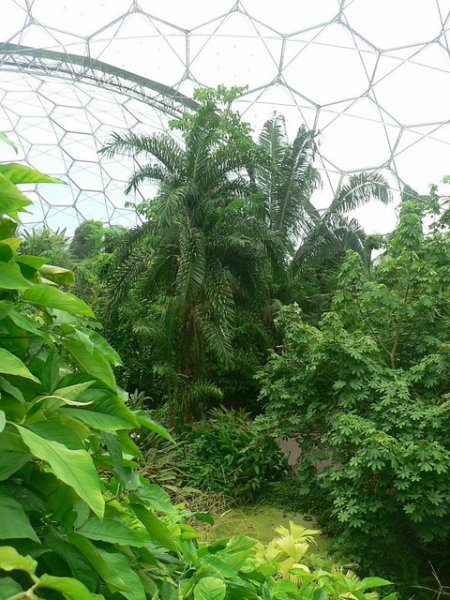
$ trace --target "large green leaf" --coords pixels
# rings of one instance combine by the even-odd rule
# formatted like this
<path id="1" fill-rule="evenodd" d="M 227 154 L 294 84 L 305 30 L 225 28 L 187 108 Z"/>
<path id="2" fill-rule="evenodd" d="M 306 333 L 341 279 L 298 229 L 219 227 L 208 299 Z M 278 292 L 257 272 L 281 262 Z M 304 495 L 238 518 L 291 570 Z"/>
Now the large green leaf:
<path id="1" fill-rule="evenodd" d="M 67 577 L 57 577 L 45 574 L 40 577 L 38 588 L 46 588 L 60 592 L 67 600 L 97 600 L 104 599 L 103 595 L 92 594 L 83 584 L 75 579 Z"/>
<path id="2" fill-rule="evenodd" d="M 10 577 L 2 577 L 0 580 L 0 600 L 7 600 L 12 597 L 19 598 L 18 594 L 23 591 L 21 587 L 15 580 Z"/>
<path id="3" fill-rule="evenodd" d="M 17 452 L 9 450 L 1 450 L 0 455 L 0 481 L 6 480 L 14 473 L 23 467 L 31 458 L 31 454 L 26 454 L 22 452 Z"/>
<path id="4" fill-rule="evenodd" d="M 131 596 L 129 600 L 145 600 L 145 594 L 141 595 L 140 590 L 144 590 L 137 574 L 131 568 L 127 559 L 122 555 L 115 554 L 101 550 L 96 546 L 90 540 L 79 534 L 70 534 L 70 539 L 73 543 L 82 553 L 99 575 L 106 583 L 112 592 L 119 592 L 125 595 L 128 591 L 133 592 L 133 585 L 137 591 L 137 596 Z"/>
<path id="5" fill-rule="evenodd" d="M 2 218 L 4 219 L 0 219 L 0 240 L 5 240 L 3 239 L 11 238 L 15 233 L 17 229 L 17 223 L 6 218 Z"/>
<path id="6" fill-rule="evenodd" d="M 223 580 L 215 577 L 204 577 L 197 583 L 194 589 L 194 600 L 224 600 L 226 593 L 226 586 Z"/>
<path id="7" fill-rule="evenodd" d="M 18 264 L 23 265 L 31 268 L 31 270 L 35 272 L 39 270 L 41 266 L 45 264 L 45 259 L 37 256 L 23 255 L 17 255 L 15 259 Z"/>
<path id="8" fill-rule="evenodd" d="M 388 586 L 394 584 L 392 582 L 382 578 L 378 577 L 367 577 L 362 579 L 361 583 L 358 587 L 359 590 L 364 591 L 370 588 L 377 587 Z"/>
<path id="9" fill-rule="evenodd" d="M 53 441 L 61 444 L 72 450 L 78 450 L 83 448 L 83 442 L 77 434 L 76 432 L 66 425 L 62 424 L 58 418 L 51 418 L 50 420 L 44 419 L 40 421 L 27 423 L 27 427 L 37 435 L 49 441 Z"/>
<path id="10" fill-rule="evenodd" d="M 126 490 L 134 490 L 141 486 L 138 473 L 134 470 L 125 466 L 124 463 L 121 443 L 116 433 L 112 433 L 107 431 L 102 431 L 102 437 L 106 445 L 109 456 L 112 461 L 113 469 L 114 473 Z"/>
<path id="11" fill-rule="evenodd" d="M 29 556 L 22 556 L 12 546 L 2 546 L 0 549 L 0 569 L 7 571 L 21 570 L 30 573 L 34 573 L 37 565 L 36 561 Z"/>
<path id="12" fill-rule="evenodd" d="M 59 285 L 64 285 L 73 286 L 75 281 L 73 271 L 60 267 L 52 265 L 44 264 L 40 267 L 40 273 L 47 279 Z"/>
<path id="13" fill-rule="evenodd" d="M 0 376 L 0 386 L 6 393 L 10 395 L 17 400 L 22 403 L 26 402 L 25 401 L 22 391 L 17 387 L 13 385 L 5 378 Z"/>
<path id="14" fill-rule="evenodd" d="M 120 366 L 123 364 L 121 359 L 119 355 L 115 349 L 110 345 L 104 337 L 98 334 L 98 333 L 87 328 L 81 327 L 80 330 L 87 335 L 91 340 L 97 349 L 110 361 L 113 366 Z"/>
<path id="15" fill-rule="evenodd" d="M 23 165 L 16 163 L 8 163 L 6 164 L 0 165 L 0 174 L 5 177 L 14 184 L 49 183 L 64 184 L 63 180 L 56 179 Z"/>
<path id="16" fill-rule="evenodd" d="M 48 463 L 56 476 L 62 481 L 74 489 L 78 496 L 85 501 L 95 514 L 102 518 L 104 511 L 104 501 L 101 491 L 100 482 L 91 458 L 85 450 L 72 450 L 57 442 L 45 439 L 22 426 L 16 425 L 23 441 L 35 457 Z"/>
<path id="17" fill-rule="evenodd" d="M 137 517 L 144 525 L 153 539 L 161 546 L 174 551 L 177 549 L 177 544 L 166 525 L 154 515 L 152 511 L 146 509 L 142 506 L 134 505 L 133 509 Z"/>
<path id="18" fill-rule="evenodd" d="M 31 284 L 23 275 L 18 265 L 15 262 L 7 263 L 0 262 L 0 288 L 2 289 L 24 291 L 30 288 Z"/>
<path id="19" fill-rule="evenodd" d="M 45 333 L 43 329 L 38 326 L 37 323 L 27 316 L 21 313 L 14 309 L 9 312 L 8 318 L 12 321 L 15 326 L 20 328 L 39 337 L 44 337 Z"/>
<path id="20" fill-rule="evenodd" d="M 120 590 L 121 595 L 125 597 L 128 600 L 146 600 L 145 591 L 141 580 L 138 574 L 130 565 L 129 559 L 123 555 L 118 553 L 112 553 L 101 549 L 97 549 L 99 554 L 106 563 L 113 569 L 115 573 L 120 573 L 121 580 L 125 583 L 124 588 Z"/>
<path id="21" fill-rule="evenodd" d="M 59 309 L 74 314 L 95 318 L 94 314 L 90 307 L 82 300 L 72 294 L 63 291 L 54 286 L 42 284 L 37 284 L 23 293 L 22 298 L 27 301 L 38 306 Z"/>
<path id="22" fill-rule="evenodd" d="M 29 521 L 20 503 L 7 494 L 4 490 L 0 489 L 0 513 L 1 517 L 0 530 L 0 539 L 28 538 L 38 543 L 41 543 Z"/>
<path id="23" fill-rule="evenodd" d="M 251 555 L 256 542 L 252 539 L 246 536 L 234 536 L 229 540 L 225 549 L 224 549 L 216 554 L 228 565 L 234 569 L 239 570 Z"/>
<path id="24" fill-rule="evenodd" d="M 138 488 L 134 493 L 135 496 L 147 503 L 149 503 L 154 510 L 168 514 L 176 512 L 176 508 L 174 506 L 168 493 L 160 486 L 156 484 L 145 484 Z"/>
<path id="25" fill-rule="evenodd" d="M 100 519 L 92 517 L 85 522 L 76 532 L 79 533 L 90 539 L 116 544 L 140 547 L 146 546 L 152 541 L 146 530 L 132 529 L 123 522 L 110 518 L 106 518 Z"/>
<path id="26" fill-rule="evenodd" d="M 26 211 L 26 207 L 32 204 L 20 190 L 6 177 L 0 173 L 0 214 L 6 214 L 14 220 L 20 223 L 20 220 L 17 213 Z"/>
<path id="27" fill-rule="evenodd" d="M 65 414 L 69 414 L 96 429 L 113 431 L 134 428 L 138 428 L 138 423 L 132 411 L 128 408 L 117 394 L 113 394 L 107 390 L 89 389 L 83 395 L 83 400 L 92 403 L 86 408 L 73 408 L 65 407 L 61 409 Z"/>
<path id="28" fill-rule="evenodd" d="M 13 354 L 4 348 L 0 348 L 0 373 L 16 376 L 31 380 L 35 382 L 39 383 L 39 379 L 38 379 L 31 373 L 23 362 Z"/>
<path id="29" fill-rule="evenodd" d="M 110 362 L 88 339 L 84 340 L 79 336 L 72 336 L 61 339 L 64 345 L 71 355 L 81 370 L 95 377 L 104 383 L 112 390 L 116 390 L 116 384 L 114 374 Z"/>
<path id="30" fill-rule="evenodd" d="M 158 434 L 165 439 L 175 444 L 176 442 L 166 428 L 158 423 L 154 421 L 149 416 L 144 410 L 139 410 L 134 412 L 140 425 L 140 426 Z"/>
<path id="31" fill-rule="evenodd" d="M 83 555 L 77 547 L 68 541 L 68 538 L 61 533 L 52 528 L 44 541 L 44 546 L 50 548 L 56 553 L 67 563 L 71 571 L 72 576 L 79 580 L 89 589 L 96 589 L 98 580 L 97 573 L 87 561 Z"/>

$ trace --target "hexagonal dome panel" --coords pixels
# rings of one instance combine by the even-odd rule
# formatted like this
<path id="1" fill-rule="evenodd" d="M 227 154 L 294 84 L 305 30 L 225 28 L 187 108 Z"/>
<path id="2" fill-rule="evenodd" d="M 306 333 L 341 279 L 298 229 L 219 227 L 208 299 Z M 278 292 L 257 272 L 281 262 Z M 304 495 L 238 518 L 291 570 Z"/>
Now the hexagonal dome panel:
<path id="1" fill-rule="evenodd" d="M 111 159 L 97 154 L 112 131 L 164 131 L 169 119 L 193 108 L 192 93 L 197 86 L 249 86 L 234 105 L 258 133 L 265 120 L 277 111 L 285 115 L 290 136 L 303 124 L 319 132 L 318 164 L 324 184 L 314 201 L 323 208 L 347 173 L 365 169 L 381 170 L 395 189 L 408 182 L 422 192 L 449 172 L 450 116 L 450 0 L 299 0 L 280 0 L 276 4 L 254 0 L 113 0 L 60 0 L 3 0 L 0 27 L 0 130 L 9 134 L 20 147 L 17 157 L 9 147 L 0 146 L 0 160 L 21 160 L 64 179 L 68 186 L 41 186 L 33 193 L 36 203 L 24 220 L 28 226 L 44 223 L 54 227 L 66 227 L 69 233 L 85 218 L 97 218 L 106 222 L 132 225 L 137 218 L 123 191 L 135 161 L 130 158 Z M 392 222 L 393 209 L 367 208 L 361 217 L 371 230 L 387 230 Z M 136 201 L 155 192 L 151 185 L 137 193 Z"/>

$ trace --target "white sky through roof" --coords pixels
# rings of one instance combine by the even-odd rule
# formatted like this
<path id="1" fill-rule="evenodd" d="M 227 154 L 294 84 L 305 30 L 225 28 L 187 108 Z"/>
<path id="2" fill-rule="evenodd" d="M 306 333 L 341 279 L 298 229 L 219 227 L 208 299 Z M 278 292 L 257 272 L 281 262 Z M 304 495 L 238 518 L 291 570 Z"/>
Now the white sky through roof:
<path id="1" fill-rule="evenodd" d="M 450 0 L 278 0 L 277 4 L 266 0 L 135 0 L 1 0 L 0 42 L 91 58 L 179 90 L 189 97 L 197 86 L 248 85 L 248 90 L 235 105 L 258 133 L 264 122 L 275 110 L 285 115 L 290 135 L 302 124 L 320 131 L 318 165 L 322 172 L 323 188 L 314 199 L 318 206 L 325 206 L 347 173 L 363 170 L 381 170 L 395 190 L 404 182 L 423 192 L 450 172 Z M 169 117 L 157 106 L 164 95 L 152 91 L 154 101 L 147 102 L 138 83 L 116 85 L 117 76 L 93 73 L 83 67 L 60 68 L 65 64 L 49 58 L 25 58 L 0 44 L 0 130 L 7 132 L 20 146 L 19 158 L 68 182 L 69 186 L 40 186 L 34 209 L 25 221 L 30 224 L 46 223 L 52 227 L 66 227 L 70 233 L 84 217 L 128 225 L 134 223 L 134 213 L 125 207 L 124 184 L 133 166 L 133 160 L 99 158 L 97 152 L 112 131 L 152 131 L 164 129 Z M 387 232 L 394 223 L 394 208 L 375 205 L 360 209 L 357 216 L 369 232 Z M 16 159 L 7 147 L 0 147 L 0 160 Z M 142 194 L 152 194 L 149 187 Z"/>

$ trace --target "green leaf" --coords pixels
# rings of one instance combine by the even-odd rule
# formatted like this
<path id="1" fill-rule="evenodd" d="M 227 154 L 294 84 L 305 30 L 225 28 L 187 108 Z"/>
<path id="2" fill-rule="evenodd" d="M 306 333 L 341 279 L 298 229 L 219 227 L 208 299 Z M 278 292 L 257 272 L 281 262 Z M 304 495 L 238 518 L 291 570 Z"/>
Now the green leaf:
<path id="1" fill-rule="evenodd" d="M 7 239 L 13 237 L 17 229 L 17 223 L 7 218 L 2 218 L 4 219 L 0 219 L 0 240 Z"/>
<path id="2" fill-rule="evenodd" d="M 2 546 L 0 549 L 0 569 L 6 571 L 21 570 L 33 574 L 37 566 L 37 562 L 29 556 L 21 556 L 13 547 L 7 546 Z"/>
<path id="3" fill-rule="evenodd" d="M 277 598 L 284 599 L 288 594 L 297 595 L 299 591 L 297 587 L 291 582 L 287 580 L 279 580 L 274 583 L 272 590 L 272 594 L 273 598 Z"/>
<path id="4" fill-rule="evenodd" d="M 39 337 L 44 337 L 44 331 L 31 319 L 27 316 L 22 314 L 14 309 L 10 312 L 8 316 L 11 321 L 18 327 L 35 335 Z"/>
<path id="5" fill-rule="evenodd" d="M 116 384 L 114 374 L 110 363 L 98 349 L 93 344 L 87 345 L 83 339 L 75 336 L 69 336 L 62 339 L 63 345 L 70 353 L 80 369 L 85 372 L 95 377 L 107 385 L 112 390 L 116 390 Z"/>
<path id="6" fill-rule="evenodd" d="M 3 300 L 1 301 L 0 302 L 0 320 L 4 319 L 13 309 L 13 303 L 8 301 Z"/>
<path id="7" fill-rule="evenodd" d="M 64 560 L 69 566 L 72 576 L 79 580 L 89 589 L 96 589 L 98 580 L 97 574 L 91 565 L 87 561 L 79 549 L 73 544 L 69 542 L 68 538 L 55 529 L 51 529 L 44 541 L 44 546 L 50 548 Z"/>
<path id="8" fill-rule="evenodd" d="M 23 467 L 31 458 L 31 454 L 26 454 L 22 452 L 6 450 L 2 450 L 0 453 L 0 481 L 6 480 L 14 473 Z"/>
<path id="9" fill-rule="evenodd" d="M 61 180 L 53 178 L 38 171 L 17 163 L 9 163 L 0 165 L 0 173 L 15 185 L 24 184 L 49 183 L 63 184 L 66 183 Z"/>
<path id="10" fill-rule="evenodd" d="M 106 431 L 102 431 L 102 437 L 105 443 L 110 457 L 112 461 L 114 473 L 126 490 L 134 490 L 140 486 L 139 477 L 137 473 L 129 468 L 125 467 L 123 460 L 123 456 L 121 444 L 117 434 Z"/>
<path id="11" fill-rule="evenodd" d="M 1 516 L 0 531 L 0 539 L 28 538 L 38 543 L 41 543 L 30 523 L 21 505 L 4 491 L 0 489 L 0 512 Z"/>
<path id="12" fill-rule="evenodd" d="M 84 555 L 107 585 L 112 592 L 119 592 L 128 600 L 145 600 L 145 592 L 141 581 L 138 575 L 130 566 L 128 558 L 120 554 L 105 551 L 97 547 L 88 539 L 78 534 L 71 534 L 69 537 L 76 546 Z"/>
<path id="13" fill-rule="evenodd" d="M 200 521 L 212 526 L 215 522 L 213 517 L 212 516 L 209 512 L 195 512 L 194 515 L 195 518 Z"/>
<path id="14" fill-rule="evenodd" d="M 393 583 L 389 581 L 379 577 L 367 577 L 363 579 L 357 589 L 364 591 L 370 588 L 376 587 L 380 587 L 384 586 L 393 585 Z"/>
<path id="15" fill-rule="evenodd" d="M 17 155 L 18 149 L 16 145 L 5 133 L 1 132 L 0 133 L 0 141 L 8 145 L 14 149 Z"/>
<path id="16" fill-rule="evenodd" d="M 32 287 L 22 294 L 22 299 L 38 306 L 59 309 L 74 314 L 95 318 L 94 314 L 90 307 L 82 300 L 67 292 L 62 291 L 56 287 L 43 284 L 37 284 Z M 1 286 L 1 278 L 0 280 L 0 288 Z"/>
<path id="17" fill-rule="evenodd" d="M 79 329 L 88 336 L 93 343 L 96 348 L 108 359 L 113 366 L 120 366 L 123 364 L 121 359 L 118 353 L 112 347 L 103 336 L 100 335 L 96 332 L 86 328 L 82 327 Z"/>
<path id="18" fill-rule="evenodd" d="M 31 284 L 23 275 L 19 267 L 16 263 L 12 262 L 13 263 L 0 263 L 0 289 L 17 290 L 21 292 L 30 288 Z"/>
<path id="19" fill-rule="evenodd" d="M 40 273 L 47 279 L 59 285 L 73 286 L 75 282 L 74 275 L 73 271 L 60 267 L 52 265 L 44 264 L 40 268 Z"/>
<path id="20" fill-rule="evenodd" d="M 2 410 L 0 410 L 0 433 L 4 430 L 6 423 L 6 416 L 4 411 Z"/>
<path id="21" fill-rule="evenodd" d="M 101 492 L 100 481 L 90 455 L 84 450 L 72 450 L 57 442 L 47 440 L 20 425 L 15 425 L 19 432 L 23 441 L 35 457 L 48 463 L 56 477 L 74 489 L 78 496 L 85 501 L 97 516 L 102 517 L 104 512 L 104 500 Z"/>
<path id="22" fill-rule="evenodd" d="M 133 505 L 132 507 L 137 517 L 144 525 L 150 534 L 153 540 L 155 540 L 161 546 L 173 551 L 177 550 L 177 545 L 167 526 L 150 511 L 141 506 Z"/>
<path id="23" fill-rule="evenodd" d="M 108 552 L 102 549 L 98 549 L 99 554 L 106 563 L 112 568 L 115 573 L 120 573 L 120 577 L 124 584 L 124 588 L 120 590 L 121 595 L 125 597 L 128 600 L 146 600 L 145 590 L 139 575 L 130 566 L 129 559 L 121 554 Z"/>
<path id="24" fill-rule="evenodd" d="M 107 542 L 113 544 L 128 545 L 138 547 L 143 547 L 147 545 L 152 541 L 146 530 L 142 530 L 132 529 L 122 522 L 111 518 L 103 518 L 102 520 L 93 517 L 87 520 L 81 527 L 77 529 L 77 533 L 81 534 L 90 539 Z"/>
<path id="25" fill-rule="evenodd" d="M 83 408 L 77 409 L 65 407 L 61 410 L 97 429 L 110 431 L 128 429 L 137 427 L 138 423 L 132 411 L 127 407 L 119 396 L 107 390 L 89 389 L 83 395 L 83 399 L 87 402 L 92 402 L 87 409 Z"/>
<path id="26" fill-rule="evenodd" d="M 204 577 L 197 583 L 194 589 L 194 600 L 224 600 L 226 593 L 226 587 L 225 582 L 221 579 L 213 577 Z"/>
<path id="27" fill-rule="evenodd" d="M 66 598 L 69 600 L 98 600 L 105 597 L 95 594 L 91 594 L 87 588 L 80 582 L 75 579 L 67 577 L 57 577 L 45 574 L 40 577 L 38 588 L 45 588 L 54 590 L 60 592 Z"/>
<path id="28" fill-rule="evenodd" d="M 238 571 L 242 567 L 245 562 L 251 555 L 256 542 L 252 539 L 246 536 L 233 536 L 228 542 L 226 548 L 217 553 L 218 556 L 231 567 Z"/>
<path id="29" fill-rule="evenodd" d="M 10 577 L 2 577 L 0 580 L 0 600 L 7 600 L 11 597 L 15 596 L 19 593 L 23 591 L 21 587 L 15 580 Z"/>
<path id="30" fill-rule="evenodd" d="M 35 271 L 39 270 L 41 266 L 45 264 L 45 259 L 40 257 L 35 256 L 23 255 L 17 255 L 15 259 L 17 263 L 22 264 L 29 267 Z"/>
<path id="31" fill-rule="evenodd" d="M 0 373 L 21 377 L 35 382 L 40 383 L 38 379 L 31 373 L 22 361 L 13 354 L 4 348 L 0 348 Z"/>
<path id="32" fill-rule="evenodd" d="M 152 420 L 146 412 L 142 410 L 133 411 L 140 425 L 145 428 L 158 434 L 165 439 L 175 444 L 176 442 L 167 430 L 167 429 L 158 423 Z"/>
<path id="33" fill-rule="evenodd" d="M 149 484 L 145 483 L 135 491 L 133 495 L 148 503 L 149 503 L 154 510 L 168 514 L 172 513 L 176 510 L 172 502 L 168 493 L 160 486 L 156 484 Z"/>
<path id="34" fill-rule="evenodd" d="M 13 385 L 5 378 L 0 376 L 0 386 L 6 393 L 10 395 L 17 400 L 22 403 L 26 402 L 25 401 L 24 397 L 20 389 Z"/>
<path id="35" fill-rule="evenodd" d="M 83 442 L 71 428 L 61 423 L 58 418 L 47 420 L 46 419 L 36 422 L 27 423 L 27 427 L 37 435 L 49 441 L 56 442 L 63 445 L 72 450 L 78 450 L 83 448 Z"/>
<path id="36" fill-rule="evenodd" d="M 17 222 L 20 222 L 17 213 L 26 211 L 26 207 L 32 204 L 18 188 L 2 174 L 0 174 L 0 215 L 5 214 L 7 215 Z"/>

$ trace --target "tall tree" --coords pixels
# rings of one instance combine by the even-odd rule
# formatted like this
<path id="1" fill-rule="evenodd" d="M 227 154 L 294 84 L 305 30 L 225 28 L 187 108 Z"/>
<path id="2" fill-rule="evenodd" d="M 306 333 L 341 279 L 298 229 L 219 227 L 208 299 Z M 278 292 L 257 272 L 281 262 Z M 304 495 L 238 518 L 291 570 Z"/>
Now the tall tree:
<path id="1" fill-rule="evenodd" d="M 272 161 L 264 163 L 258 168 L 256 180 L 259 189 L 265 197 L 266 216 L 269 229 L 278 233 L 286 260 L 290 260 L 290 272 L 294 277 L 311 261 L 317 265 L 330 260 L 350 249 L 354 250 L 367 259 L 366 237 L 360 225 L 349 213 L 373 199 L 386 203 L 392 199 L 387 183 L 379 173 L 360 173 L 349 177 L 339 189 L 326 210 L 322 211 L 318 210 L 311 201 L 311 196 L 321 184 L 319 172 L 314 166 L 316 150 L 316 132 L 300 127 L 293 142 L 289 144 L 283 115 L 276 115 L 265 123 L 259 138 L 259 144 Z"/>
<path id="2" fill-rule="evenodd" d="M 249 129 L 229 107 L 237 91 L 197 91 L 196 98 L 201 103 L 197 112 L 172 123 L 172 128 L 180 131 L 183 140 L 177 141 L 174 135 L 162 134 L 147 136 L 115 134 L 102 151 L 109 155 L 118 153 L 145 156 L 149 162 L 135 171 L 130 180 L 128 190 L 138 187 L 144 181 L 156 182 L 159 187 L 156 197 L 142 205 L 139 209 L 145 220 L 143 225 L 130 232 L 117 256 L 117 267 L 111 288 L 110 315 L 114 313 L 135 283 L 142 299 L 160 298 L 163 305 L 164 336 L 169 340 L 167 359 L 172 368 L 171 406 L 173 415 L 186 409 L 204 393 L 213 393 L 213 388 L 207 384 L 204 368 L 206 353 L 213 353 L 221 362 L 231 359 L 231 341 L 235 302 L 265 296 L 267 270 L 265 261 L 264 224 L 258 217 L 261 206 L 256 190 L 253 173 L 260 151 L 251 138 Z M 188 391 L 183 382 L 191 383 Z"/>

